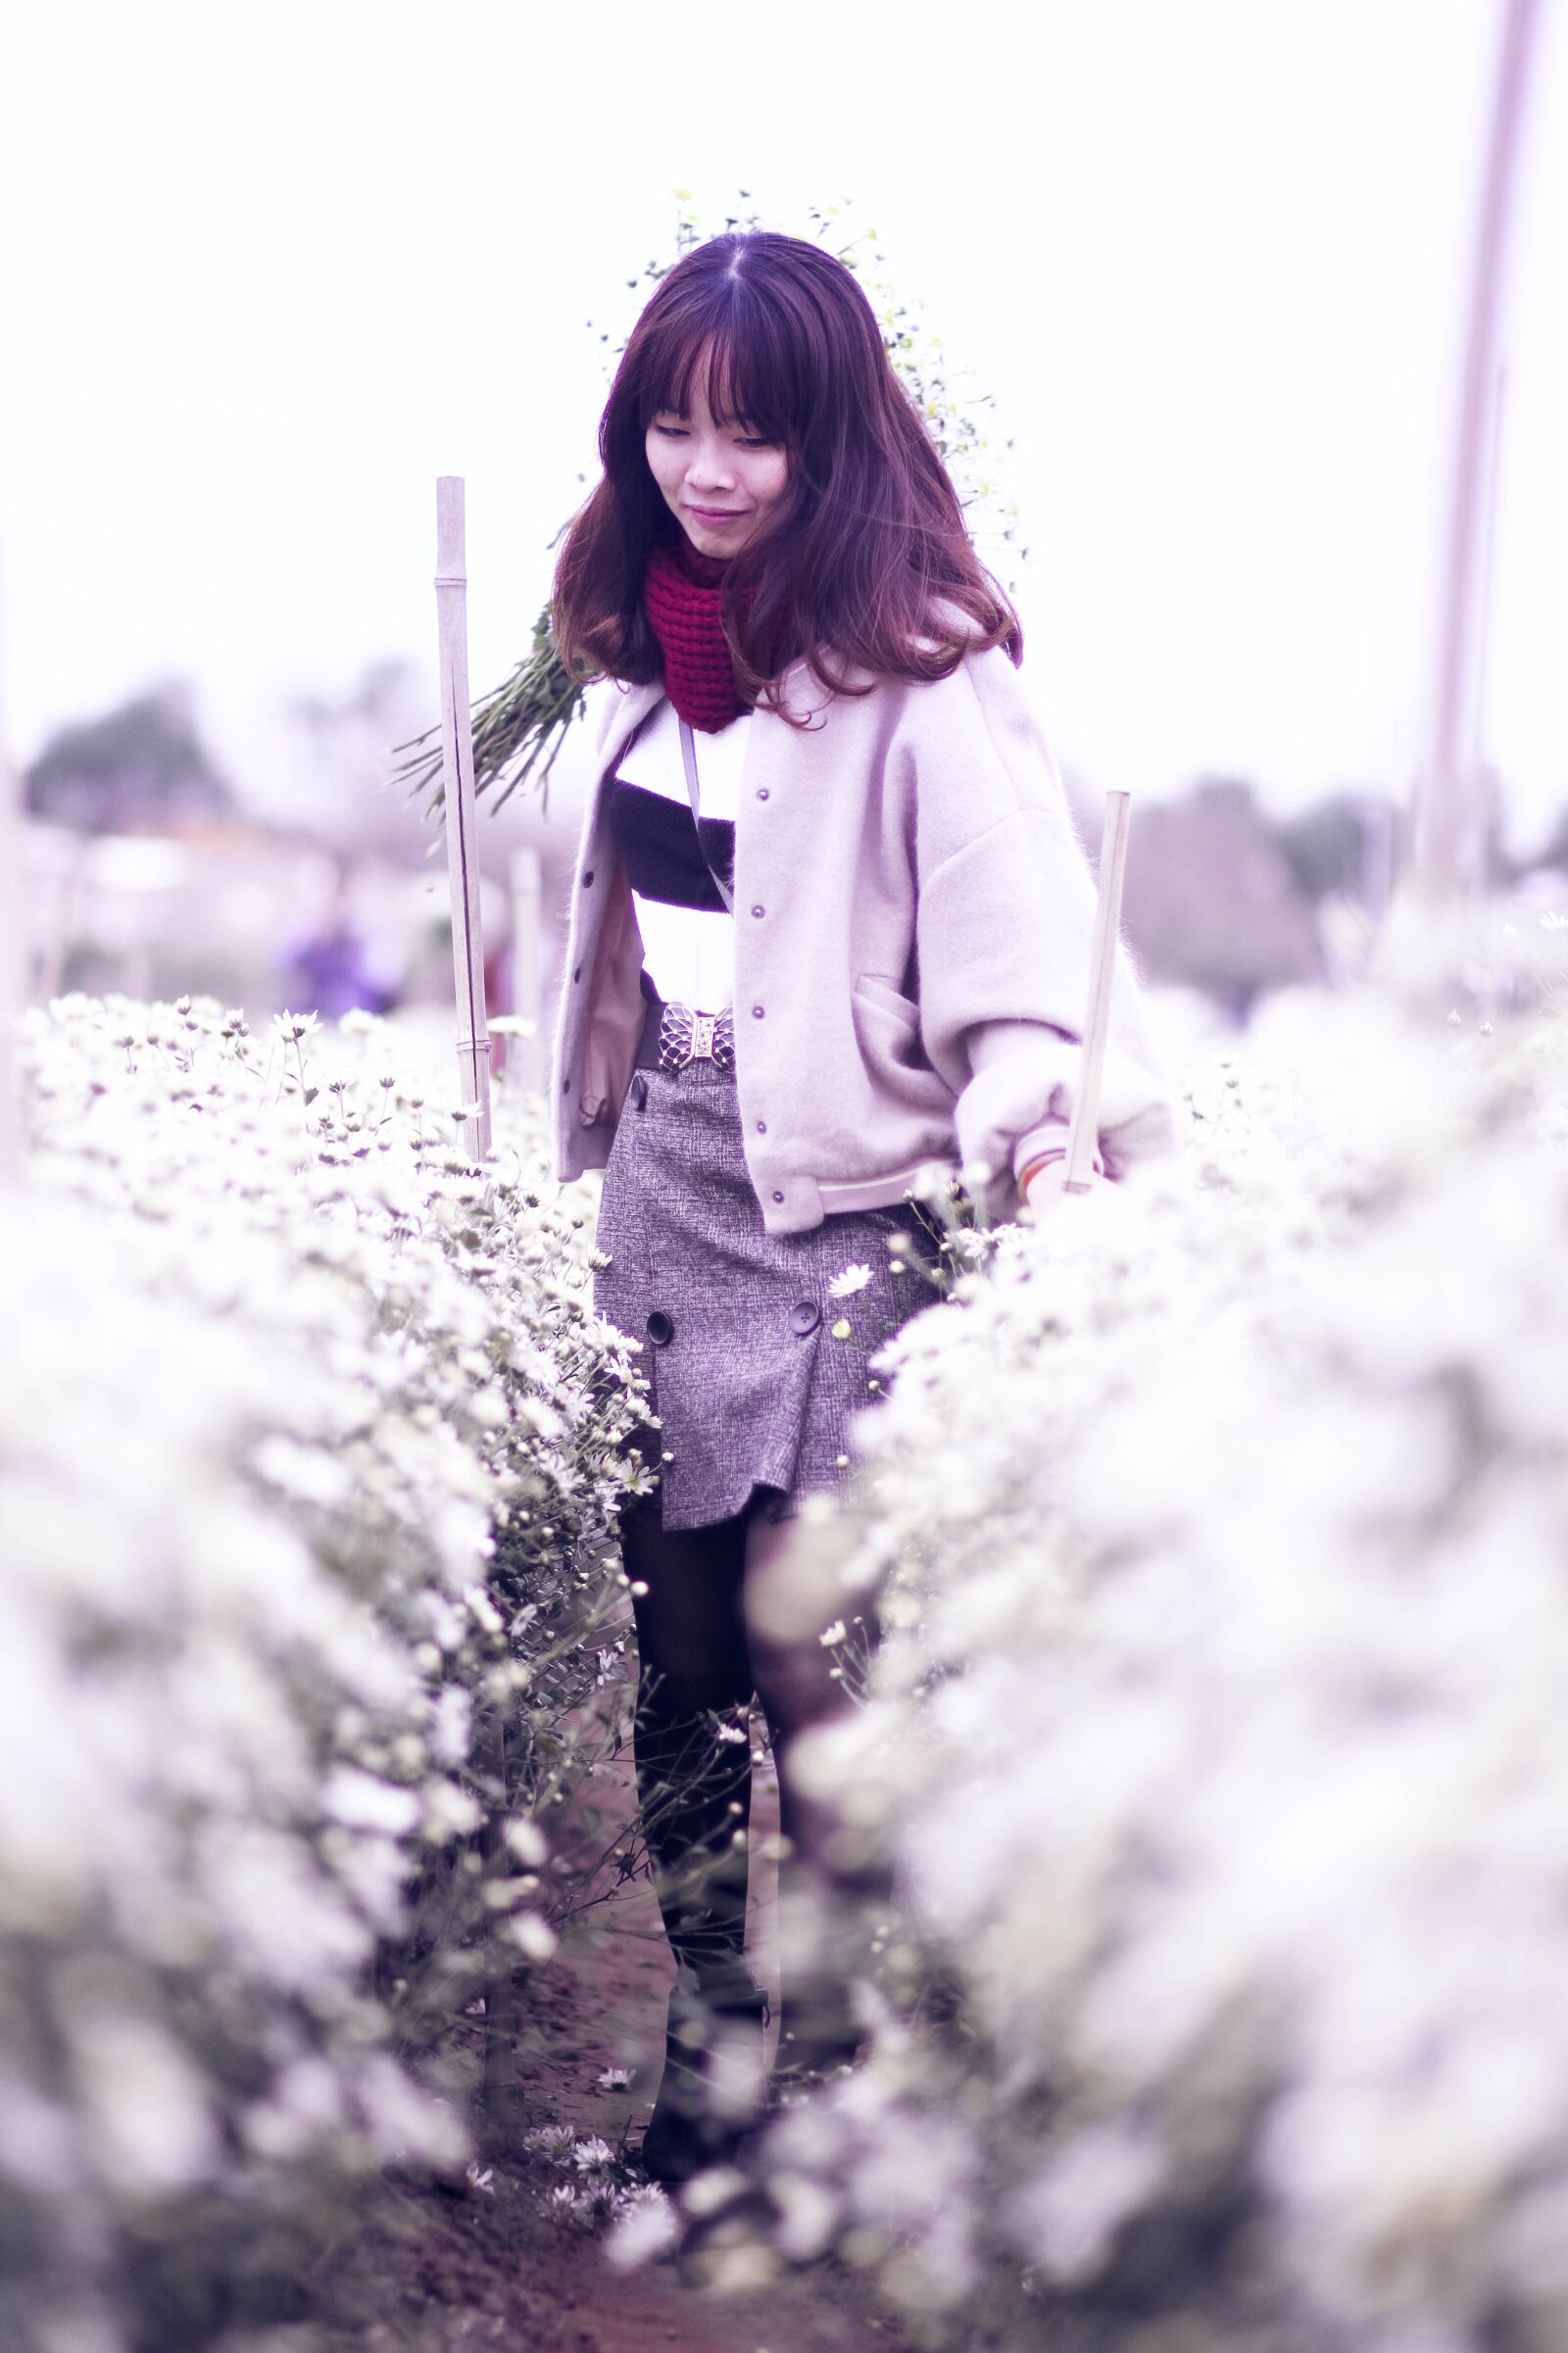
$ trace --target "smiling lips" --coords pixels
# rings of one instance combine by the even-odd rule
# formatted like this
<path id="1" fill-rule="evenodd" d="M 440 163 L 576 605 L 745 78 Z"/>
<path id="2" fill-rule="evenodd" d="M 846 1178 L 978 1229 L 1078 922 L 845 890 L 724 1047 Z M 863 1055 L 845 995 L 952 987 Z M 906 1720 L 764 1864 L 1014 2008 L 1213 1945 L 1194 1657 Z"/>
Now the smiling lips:
<path id="1" fill-rule="evenodd" d="M 743 511 L 731 511 L 710 510 L 693 506 L 690 511 L 699 519 L 707 521 L 720 521 L 730 519 L 738 519 Z"/>

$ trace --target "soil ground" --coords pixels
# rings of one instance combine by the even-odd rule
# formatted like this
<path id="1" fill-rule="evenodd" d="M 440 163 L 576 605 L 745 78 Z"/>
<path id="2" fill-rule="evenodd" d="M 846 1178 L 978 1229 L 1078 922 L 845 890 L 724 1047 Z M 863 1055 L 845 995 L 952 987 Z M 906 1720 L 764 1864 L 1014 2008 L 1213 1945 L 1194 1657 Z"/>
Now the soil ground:
<path id="1" fill-rule="evenodd" d="M 865 2283 L 836 2261 L 824 2261 L 743 2294 L 716 2295 L 684 2284 L 667 2259 L 626 2274 L 611 2266 L 595 2230 L 552 2221 L 543 2202 L 549 2187 L 566 2177 L 546 2162 L 505 2145 L 487 2151 L 488 2189 L 379 2188 L 353 2235 L 328 2254 L 314 2282 L 337 2353 L 662 2353 L 672 2344 L 693 2353 L 909 2353 L 898 2326 L 876 2310 Z M 662 2062 L 665 1996 L 673 1970 L 651 1890 L 641 1880 L 618 1893 L 602 1926 L 569 1939 L 528 1986 L 530 2029 L 543 2038 L 543 2056 L 528 2061 L 518 2134 L 527 2124 L 556 2123 L 635 2147 L 650 2109 Z M 761 1857 L 754 1858 L 749 1945 L 755 1972 L 778 1995 L 769 1926 L 775 1872 Z M 770 1772 L 758 1772 L 753 1831 L 763 1841 L 777 1829 L 776 1787 Z M 596 2080 L 611 2067 L 632 2070 L 630 2089 L 607 2091 Z M 620 1794 L 632 1803 L 628 1774 Z"/>

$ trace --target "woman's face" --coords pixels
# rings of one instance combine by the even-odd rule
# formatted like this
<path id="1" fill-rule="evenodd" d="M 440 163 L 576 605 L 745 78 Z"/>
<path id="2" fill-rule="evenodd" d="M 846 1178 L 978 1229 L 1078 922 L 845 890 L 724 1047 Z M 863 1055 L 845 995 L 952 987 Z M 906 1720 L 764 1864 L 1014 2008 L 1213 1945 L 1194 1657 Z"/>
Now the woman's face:
<path id="1" fill-rule="evenodd" d="M 732 421 L 721 428 L 714 423 L 700 383 L 693 383 L 690 416 L 663 409 L 654 417 L 645 438 L 648 463 L 662 495 L 694 547 L 706 555 L 728 558 L 746 545 L 784 491 L 788 476 L 788 455 L 780 444 L 762 442 Z"/>

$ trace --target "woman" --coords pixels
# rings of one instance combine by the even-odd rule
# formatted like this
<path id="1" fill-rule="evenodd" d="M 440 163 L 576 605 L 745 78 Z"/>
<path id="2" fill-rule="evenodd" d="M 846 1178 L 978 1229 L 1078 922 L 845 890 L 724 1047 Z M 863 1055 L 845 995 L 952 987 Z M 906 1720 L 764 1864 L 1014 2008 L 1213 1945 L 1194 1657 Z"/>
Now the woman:
<path id="1" fill-rule="evenodd" d="M 841 1699 L 818 1612 L 794 1592 L 785 1545 L 802 1495 L 842 1485 L 852 1468 L 850 1421 L 879 1388 L 866 1359 L 930 1295 L 921 1271 L 941 1238 L 912 1211 L 908 1190 L 934 1161 L 959 1171 L 983 1215 L 1044 1201 L 1071 1113 L 1096 895 L 1053 764 L 1015 677 L 1023 643 L 1015 613 L 972 551 L 955 490 L 891 365 L 854 273 L 817 247 L 780 234 L 726 234 L 688 253 L 660 283 L 628 342 L 600 424 L 603 476 L 566 536 L 554 586 L 556 643 L 577 673 L 594 673 L 595 775 L 579 846 L 552 1077 L 558 1177 L 603 1168 L 596 1309 L 646 1347 L 651 1417 L 637 1444 L 659 1483 L 620 1521 L 640 1651 L 635 1747 L 641 1813 L 676 1971 L 662 2082 L 641 2154 L 651 2178 L 676 2181 L 724 2153 L 743 2098 L 724 2098 L 725 2050 L 760 2063 L 765 2005 L 743 1957 L 751 1749 L 741 1731 L 755 1691 L 769 1722 L 790 1869 L 804 1871 L 825 1838 L 791 1771 L 793 1741 Z M 1171 1103 L 1122 946 L 1096 1165 L 1111 1179 L 1172 1141 Z M 785 1981 L 779 2067 L 806 2071 L 854 2050 L 855 2035 L 828 1987 Z"/>

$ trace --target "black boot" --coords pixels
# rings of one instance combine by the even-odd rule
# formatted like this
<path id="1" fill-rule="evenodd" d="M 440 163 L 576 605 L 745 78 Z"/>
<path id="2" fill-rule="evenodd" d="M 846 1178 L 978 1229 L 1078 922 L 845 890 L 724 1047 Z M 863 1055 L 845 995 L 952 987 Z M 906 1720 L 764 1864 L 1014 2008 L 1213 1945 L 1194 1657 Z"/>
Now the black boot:
<path id="1" fill-rule="evenodd" d="M 768 2017 L 768 1997 L 737 1955 L 718 1969 L 708 1963 L 703 1974 L 682 1963 L 670 1992 L 664 2065 L 654 2109 L 638 2159 L 649 2180 L 675 2186 L 704 2169 L 725 2163 L 761 2108 L 764 2091 L 763 2033 Z"/>
<path id="2" fill-rule="evenodd" d="M 646 1703 L 637 1728 L 637 1772 L 652 1877 L 677 1972 L 669 1998 L 663 2071 L 640 2159 L 651 2180 L 672 2184 L 724 2160 L 736 2134 L 761 2107 L 766 1998 L 745 1963 L 745 1939 L 751 1779 L 749 1744 L 716 1743 L 710 1718 L 670 1720 Z"/>
<path id="3" fill-rule="evenodd" d="M 858 2062 L 865 2044 L 864 2033 L 851 2020 L 831 2023 L 821 2020 L 798 2021 L 787 2004 L 781 2011 L 777 2056 L 770 2082 L 770 2106 L 786 2105 L 792 2092 L 804 2091 Z"/>
<path id="4" fill-rule="evenodd" d="M 854 1984 L 867 1973 L 876 1926 L 888 1916 L 885 1903 L 872 1910 L 858 1900 L 854 1886 L 837 1884 L 802 1837 L 818 1827 L 794 1793 L 786 1753 L 780 1768 L 781 1822 L 790 1825 L 784 1832 L 774 1920 L 781 1985 L 777 2045 L 768 2103 L 772 2109 L 857 2062 L 867 2037 L 856 2011 Z"/>

